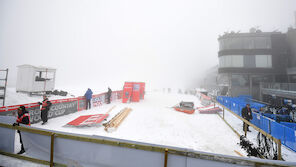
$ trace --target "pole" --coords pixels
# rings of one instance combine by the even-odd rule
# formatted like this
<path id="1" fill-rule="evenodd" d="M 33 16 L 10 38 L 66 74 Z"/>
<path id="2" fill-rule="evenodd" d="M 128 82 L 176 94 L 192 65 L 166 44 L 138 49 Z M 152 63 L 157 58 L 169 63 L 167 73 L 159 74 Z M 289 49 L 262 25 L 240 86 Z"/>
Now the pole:
<path id="1" fill-rule="evenodd" d="M 164 163 L 164 167 L 167 167 L 168 153 L 168 149 L 166 147 L 165 152 L 165 156 Z"/>
<path id="2" fill-rule="evenodd" d="M 6 72 L 5 84 L 4 91 L 4 95 L 3 102 L 3 106 L 5 106 L 5 102 L 6 92 L 7 83 L 8 75 L 8 68 L 5 70 Z"/>
<path id="3" fill-rule="evenodd" d="M 245 137 L 247 137 L 247 123 L 243 122 L 244 126 L 244 129 Z"/>
<path id="4" fill-rule="evenodd" d="M 53 167 L 54 165 L 53 159 L 54 157 L 53 158 L 54 154 L 54 139 L 55 135 L 53 132 L 51 135 L 51 143 L 50 158 L 50 167 Z"/>
<path id="5" fill-rule="evenodd" d="M 46 67 L 46 71 L 44 83 L 44 93 L 46 90 L 45 91 L 46 87 L 47 74 L 48 69 Z"/>
<path id="6" fill-rule="evenodd" d="M 277 140 L 278 144 L 277 142 L 278 146 L 278 155 L 277 159 L 280 160 L 282 160 L 281 151 L 281 140 L 279 139 Z"/>

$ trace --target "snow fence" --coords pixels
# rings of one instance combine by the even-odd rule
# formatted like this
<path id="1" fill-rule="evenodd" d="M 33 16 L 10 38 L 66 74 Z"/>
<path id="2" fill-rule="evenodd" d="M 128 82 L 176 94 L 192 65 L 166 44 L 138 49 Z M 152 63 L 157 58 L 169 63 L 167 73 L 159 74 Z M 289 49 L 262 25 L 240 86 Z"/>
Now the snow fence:
<path id="1" fill-rule="evenodd" d="M 48 113 L 48 119 L 53 118 L 65 115 L 79 111 L 84 110 L 86 107 L 86 102 L 85 97 L 81 96 L 82 97 L 72 98 L 53 100 L 49 100 L 53 103 Z M 40 105 L 39 105 L 37 101 L 36 103 L 23 104 L 17 105 L 8 106 L 0 107 L 0 116 L 14 116 L 17 112 L 17 108 L 22 105 L 24 105 L 29 112 L 30 116 L 30 120 L 32 124 L 37 123 L 41 121 Z M 92 105 L 93 107 L 97 107 L 104 104 L 105 102 L 106 93 L 100 93 L 102 94 L 97 94 L 92 96 Z M 111 97 L 111 101 L 117 100 L 122 98 L 122 90 L 118 91 L 113 91 Z"/>
<path id="2" fill-rule="evenodd" d="M 61 166 L 61 164 L 69 166 L 78 167 L 82 166 L 89 167 L 119 167 L 188 167 L 194 167 L 198 166 L 207 167 L 218 167 L 225 166 L 229 167 L 252 166 L 295 166 L 296 162 L 289 162 L 270 160 L 265 160 L 250 158 L 239 157 L 208 153 L 195 151 L 187 149 L 167 146 L 163 145 L 156 145 L 132 141 L 99 136 L 80 135 L 55 131 L 45 131 L 45 130 L 24 125 L 14 127 L 4 123 L 0 123 L 0 133 L 2 133 L 5 128 L 12 130 L 16 129 L 21 130 L 24 145 L 26 152 L 25 156 L 35 160 L 39 160 L 39 163 L 48 164 L 52 166 Z M 13 153 L 8 149 L 3 149 L 3 146 L 12 138 L 14 138 L 15 133 L 10 133 L 1 137 L 0 146 L 0 154 L 4 154 L 3 151 Z"/>

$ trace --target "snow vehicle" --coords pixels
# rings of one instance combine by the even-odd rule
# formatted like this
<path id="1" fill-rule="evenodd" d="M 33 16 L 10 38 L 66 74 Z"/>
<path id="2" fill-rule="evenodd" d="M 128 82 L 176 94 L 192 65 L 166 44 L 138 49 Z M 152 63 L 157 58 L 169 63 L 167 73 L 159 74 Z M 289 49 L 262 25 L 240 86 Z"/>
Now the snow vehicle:
<path id="1" fill-rule="evenodd" d="M 189 114 L 193 114 L 195 111 L 194 107 L 194 103 L 192 102 L 183 102 L 183 101 L 179 103 L 179 106 L 174 106 L 173 108 L 177 111 L 183 112 Z"/>

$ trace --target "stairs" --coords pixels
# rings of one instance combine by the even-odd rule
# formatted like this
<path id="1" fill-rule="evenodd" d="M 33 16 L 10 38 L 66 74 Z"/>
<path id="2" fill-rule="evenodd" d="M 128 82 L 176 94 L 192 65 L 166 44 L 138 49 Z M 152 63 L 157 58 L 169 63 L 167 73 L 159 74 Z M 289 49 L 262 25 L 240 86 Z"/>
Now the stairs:
<path id="1" fill-rule="evenodd" d="M 7 84 L 8 73 L 8 69 L 2 70 L 0 68 L 0 73 L 5 73 L 4 75 L 2 74 L 0 76 L 4 78 L 0 78 L 0 100 L 2 100 L 2 106 L 5 106 L 6 88 Z"/>

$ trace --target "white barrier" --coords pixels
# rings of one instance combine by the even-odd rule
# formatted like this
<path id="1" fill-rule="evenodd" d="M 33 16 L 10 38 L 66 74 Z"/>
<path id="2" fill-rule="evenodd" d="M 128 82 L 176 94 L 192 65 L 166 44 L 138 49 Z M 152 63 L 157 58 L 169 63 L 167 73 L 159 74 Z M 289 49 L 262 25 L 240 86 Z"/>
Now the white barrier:
<path id="1" fill-rule="evenodd" d="M 53 131 L 49 132 L 56 133 L 56 137 L 54 140 L 54 162 L 62 163 L 73 166 L 106 167 L 163 167 L 164 165 L 165 154 L 152 148 L 168 148 L 168 152 L 167 167 L 193 167 L 200 166 L 207 167 L 205 166 L 218 167 L 222 166 L 233 167 L 238 167 L 248 165 L 254 166 L 259 164 L 269 166 L 287 166 L 296 165 L 296 163 L 270 160 L 263 160 L 250 158 L 246 158 L 199 152 L 195 152 L 192 150 L 187 150 L 182 148 L 170 147 L 162 145 L 156 145 L 144 143 L 98 136 L 80 135 L 68 133 L 64 133 Z M 28 132 L 22 132 L 23 140 L 26 151 L 27 149 L 26 156 L 49 161 L 50 155 L 50 136 L 44 136 Z M 147 147 L 151 147 L 150 151 L 141 148 L 141 146 Z M 82 141 L 78 138 L 83 138 L 87 140 Z"/>
<path id="2" fill-rule="evenodd" d="M 0 137 L 1 135 L 0 142 L 0 150 L 3 151 L 10 153 L 14 153 L 15 135 L 15 131 L 14 129 L 10 129 L 2 127 L 0 127 Z M 5 123 L 11 125 L 14 123 L 15 123 L 15 117 L 11 116 L 0 116 L 0 121 L 1 123 Z"/>

